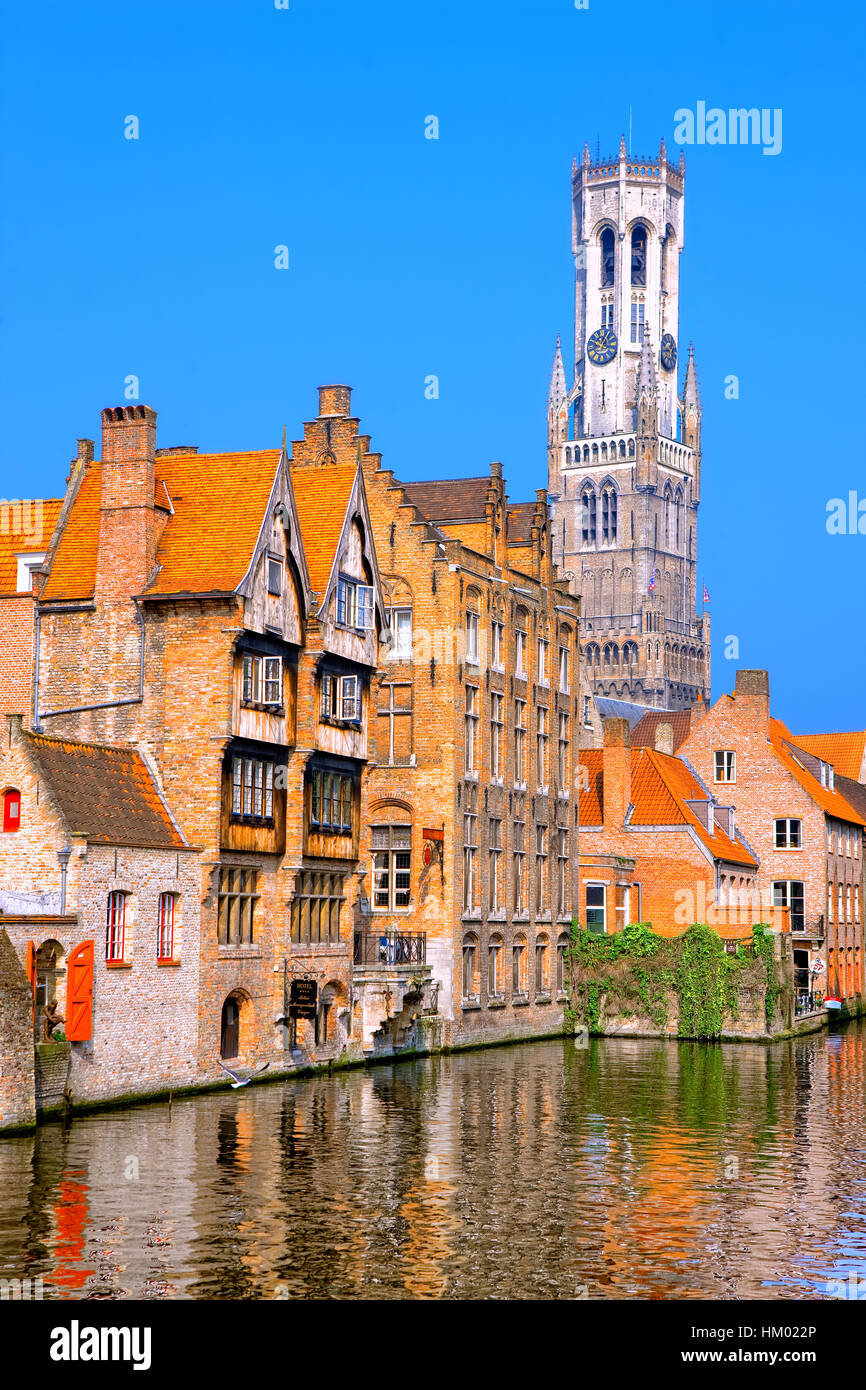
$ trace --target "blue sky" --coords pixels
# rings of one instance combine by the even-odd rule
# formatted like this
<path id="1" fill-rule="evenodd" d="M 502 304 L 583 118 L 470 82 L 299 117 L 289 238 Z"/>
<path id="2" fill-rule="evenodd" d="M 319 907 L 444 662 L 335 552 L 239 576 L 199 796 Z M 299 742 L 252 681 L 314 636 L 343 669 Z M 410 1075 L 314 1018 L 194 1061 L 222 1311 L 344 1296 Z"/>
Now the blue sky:
<path id="1" fill-rule="evenodd" d="M 498 457 L 516 499 L 545 484 L 545 401 L 556 332 L 571 342 L 570 165 L 585 143 L 612 154 L 631 116 L 633 153 L 655 154 L 661 135 L 674 155 L 674 111 L 697 105 L 783 109 L 783 151 L 773 158 L 752 145 L 687 147 L 686 234 L 681 264 L 681 344 L 694 339 L 705 410 L 699 576 L 711 593 L 714 697 L 732 687 L 735 665 L 770 667 L 774 709 L 796 732 L 865 725 L 863 616 L 866 535 L 827 535 L 828 499 L 866 493 L 861 421 L 863 288 L 856 240 L 866 220 L 861 169 L 863 12 L 837 2 L 683 7 L 594 0 L 580 12 L 570 0 L 436 0 L 291 0 L 287 11 L 266 0 L 41 0 L 0 0 L 0 276 L 0 492 L 4 497 L 58 495 L 78 436 L 98 437 L 100 408 L 121 402 L 128 374 L 159 413 L 159 442 L 220 450 L 273 446 L 315 413 L 317 384 L 346 381 L 373 445 L 402 479 L 481 473 Z M 289 270 L 274 269 L 274 246 L 289 246 Z M 440 139 L 424 139 L 425 116 L 439 117 Z M 139 117 L 140 139 L 124 139 L 126 116 Z M 739 376 L 739 400 L 724 399 L 727 375 Z M 739 639 L 739 662 L 724 658 L 726 636 Z M 425 399 L 425 378 L 439 377 L 440 399 Z"/>

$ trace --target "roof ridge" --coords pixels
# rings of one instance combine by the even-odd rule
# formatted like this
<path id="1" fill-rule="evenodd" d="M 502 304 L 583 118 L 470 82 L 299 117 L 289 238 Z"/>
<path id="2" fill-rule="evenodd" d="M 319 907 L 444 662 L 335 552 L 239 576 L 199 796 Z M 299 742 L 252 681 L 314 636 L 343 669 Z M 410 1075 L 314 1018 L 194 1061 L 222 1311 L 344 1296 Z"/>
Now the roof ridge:
<path id="1" fill-rule="evenodd" d="M 100 742 L 91 742 L 83 740 L 50 735 L 45 734 L 31 730 L 25 730 L 26 734 L 31 740 L 57 744 L 63 744 L 86 748 L 97 749 L 104 751 L 119 751 L 128 752 L 142 756 L 137 748 L 127 744 L 115 744 Z"/>

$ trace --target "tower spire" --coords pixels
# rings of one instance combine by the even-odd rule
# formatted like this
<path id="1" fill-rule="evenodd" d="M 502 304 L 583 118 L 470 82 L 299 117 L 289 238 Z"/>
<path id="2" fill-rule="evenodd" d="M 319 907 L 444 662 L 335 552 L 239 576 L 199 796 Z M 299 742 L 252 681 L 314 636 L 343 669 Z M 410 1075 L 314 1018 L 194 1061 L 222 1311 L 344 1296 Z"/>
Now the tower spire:
<path id="1" fill-rule="evenodd" d="M 548 400 L 551 407 L 556 407 L 567 398 L 567 389 L 564 364 L 561 351 L 561 337 L 557 334 L 555 353 L 553 364 Z"/>
<path id="2" fill-rule="evenodd" d="M 690 406 L 700 409 L 700 400 L 694 356 L 694 350 L 693 343 L 690 343 L 684 389 L 683 404 L 686 409 Z"/>
<path id="3" fill-rule="evenodd" d="M 652 398 L 656 393 L 657 385 L 654 356 L 650 334 L 649 324 L 645 322 L 641 350 L 641 354 L 637 377 L 637 396 L 639 402 L 641 394 L 646 394 Z"/>

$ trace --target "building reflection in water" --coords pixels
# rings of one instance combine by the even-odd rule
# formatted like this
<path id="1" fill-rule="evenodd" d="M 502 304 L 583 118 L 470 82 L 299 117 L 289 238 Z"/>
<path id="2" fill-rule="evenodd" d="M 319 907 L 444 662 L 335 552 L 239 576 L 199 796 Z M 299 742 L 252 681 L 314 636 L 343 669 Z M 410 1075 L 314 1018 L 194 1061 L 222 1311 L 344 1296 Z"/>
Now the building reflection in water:
<path id="1" fill-rule="evenodd" d="M 301 1298 L 810 1298 L 826 1296 L 827 1279 L 866 1274 L 866 1169 L 860 1143 L 866 1120 L 866 1026 L 850 1024 L 843 1032 L 773 1045 L 707 1046 L 656 1040 L 607 1039 L 580 1050 L 562 1040 L 434 1058 L 77 1119 L 67 1127 L 47 1125 L 33 1136 L 0 1142 L 0 1277 L 43 1277 L 46 1297 L 294 1299 Z"/>

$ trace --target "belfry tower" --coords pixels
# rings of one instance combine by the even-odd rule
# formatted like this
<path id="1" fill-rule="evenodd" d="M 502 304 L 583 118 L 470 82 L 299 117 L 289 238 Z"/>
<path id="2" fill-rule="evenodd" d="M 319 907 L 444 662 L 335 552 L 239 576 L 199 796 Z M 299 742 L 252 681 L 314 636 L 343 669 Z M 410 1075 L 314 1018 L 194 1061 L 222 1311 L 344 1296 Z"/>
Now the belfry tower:
<path id="1" fill-rule="evenodd" d="M 682 394 L 678 390 L 678 270 L 683 241 L 684 160 L 669 164 L 663 142 L 654 160 L 629 156 L 623 138 L 617 158 L 591 163 L 587 146 L 572 170 L 572 245 L 575 263 L 575 339 L 573 384 L 569 390 L 558 339 L 548 401 L 548 478 L 554 522 L 554 559 L 561 569 L 574 575 L 583 599 L 582 645 L 585 674 L 593 693 L 662 708 L 684 708 L 710 694 L 710 617 L 696 613 L 697 512 L 700 498 L 701 412 L 693 353 L 690 346 Z"/>

